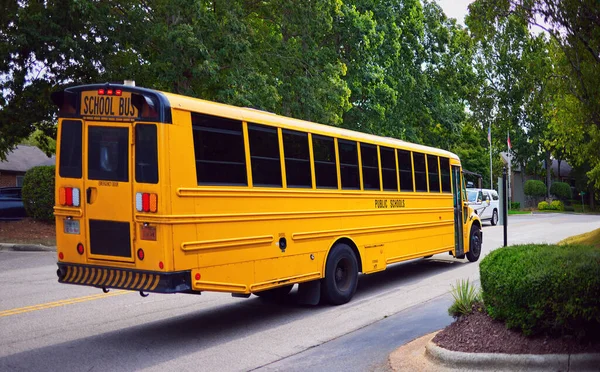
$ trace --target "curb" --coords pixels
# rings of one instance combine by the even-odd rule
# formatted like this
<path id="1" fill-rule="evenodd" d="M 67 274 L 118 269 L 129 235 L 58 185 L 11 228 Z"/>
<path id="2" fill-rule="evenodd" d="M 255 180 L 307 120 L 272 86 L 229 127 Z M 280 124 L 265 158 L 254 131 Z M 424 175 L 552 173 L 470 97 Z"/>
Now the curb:
<path id="1" fill-rule="evenodd" d="M 8 251 L 31 252 L 56 252 L 56 246 L 47 246 L 39 244 L 30 244 L 8 243 L 0 243 L 0 251 Z"/>
<path id="2" fill-rule="evenodd" d="M 441 348 L 431 340 L 426 344 L 425 353 L 426 357 L 437 363 L 448 367 L 455 368 L 473 370 L 493 370 L 497 371 L 502 370 L 512 371 L 521 370 L 546 370 L 581 371 L 598 371 L 598 366 L 600 366 L 600 354 L 593 353 L 585 354 L 542 354 L 538 355 L 526 354 L 475 353 L 459 352 Z"/>

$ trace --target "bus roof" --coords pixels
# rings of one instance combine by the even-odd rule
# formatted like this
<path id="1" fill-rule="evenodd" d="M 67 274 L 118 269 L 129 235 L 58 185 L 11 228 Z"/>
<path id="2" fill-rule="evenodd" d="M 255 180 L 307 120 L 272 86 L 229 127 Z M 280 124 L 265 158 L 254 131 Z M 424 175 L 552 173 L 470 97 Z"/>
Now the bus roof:
<path id="1" fill-rule="evenodd" d="M 341 128 L 288 117 L 256 109 L 239 107 L 165 92 L 162 92 L 170 102 L 173 109 L 181 109 L 210 114 L 223 117 L 260 124 L 265 124 L 276 125 L 286 129 L 304 130 L 313 133 L 332 136 L 364 142 L 369 142 L 375 144 L 387 145 L 397 147 L 448 157 L 459 161 L 458 156 L 451 152 L 436 148 L 409 142 L 389 137 L 383 137 Z"/>

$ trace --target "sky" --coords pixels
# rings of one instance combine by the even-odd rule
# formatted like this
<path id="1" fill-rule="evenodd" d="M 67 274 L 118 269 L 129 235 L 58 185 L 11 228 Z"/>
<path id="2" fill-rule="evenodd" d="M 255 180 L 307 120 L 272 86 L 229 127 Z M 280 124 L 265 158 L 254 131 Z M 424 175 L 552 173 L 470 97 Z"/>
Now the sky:
<path id="1" fill-rule="evenodd" d="M 465 16 L 468 12 L 467 6 L 475 0 L 435 0 L 440 5 L 447 17 L 457 19 L 458 23 L 464 25 L 464 20 Z"/>

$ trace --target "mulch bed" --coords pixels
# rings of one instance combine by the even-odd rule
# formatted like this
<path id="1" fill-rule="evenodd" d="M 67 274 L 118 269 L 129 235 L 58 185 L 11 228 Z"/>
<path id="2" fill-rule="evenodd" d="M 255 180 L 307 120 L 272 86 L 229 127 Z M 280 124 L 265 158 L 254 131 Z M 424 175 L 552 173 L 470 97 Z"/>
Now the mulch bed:
<path id="1" fill-rule="evenodd" d="M 43 244 L 48 244 L 55 243 L 56 234 L 54 224 L 40 222 L 29 218 L 17 221 L 0 221 L 0 243 L 20 243 Z"/>
<path id="2" fill-rule="evenodd" d="M 477 353 L 537 354 L 596 353 L 600 353 L 600 340 L 592 343 L 580 343 L 572 338 L 555 338 L 546 336 L 536 337 L 527 337 L 516 331 L 507 329 L 503 322 L 495 321 L 482 311 L 475 310 L 471 315 L 461 317 L 440 332 L 433 338 L 433 342 L 443 348 L 454 351 Z"/>

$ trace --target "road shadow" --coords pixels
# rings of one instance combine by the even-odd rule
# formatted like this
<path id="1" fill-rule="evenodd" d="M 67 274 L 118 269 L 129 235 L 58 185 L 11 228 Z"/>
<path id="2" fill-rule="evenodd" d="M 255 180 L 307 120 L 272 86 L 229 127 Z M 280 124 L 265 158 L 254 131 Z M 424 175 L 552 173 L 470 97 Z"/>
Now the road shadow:
<path id="1" fill-rule="evenodd" d="M 249 299 L 200 310 L 192 310 L 186 314 L 166 319 L 154 321 L 96 335 L 77 339 L 26 351 L 0 358 L 0 371 L 21 370 L 52 370 L 71 371 L 94 370 L 110 371 L 121 370 L 135 370 L 152 367 L 212 347 L 217 347 L 234 339 L 238 339 L 300 319 L 309 315 L 318 317 L 319 313 L 335 310 L 347 311 L 344 306 L 334 307 L 325 305 L 313 306 L 302 306 L 295 303 L 296 289 L 284 302 L 274 303 L 253 296 Z M 381 273 L 360 276 L 357 293 L 353 301 L 357 301 L 390 290 L 395 287 L 426 279 L 432 275 L 458 268 L 464 263 L 457 261 L 435 260 L 435 255 L 433 259 L 421 259 L 393 265 Z M 114 318 L 119 321 L 119 313 L 115 310 Z M 174 294 L 173 301 L 178 300 Z"/>

